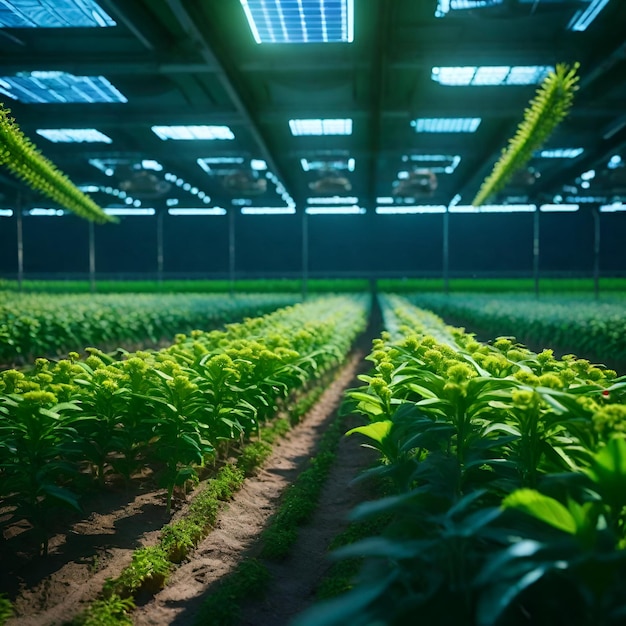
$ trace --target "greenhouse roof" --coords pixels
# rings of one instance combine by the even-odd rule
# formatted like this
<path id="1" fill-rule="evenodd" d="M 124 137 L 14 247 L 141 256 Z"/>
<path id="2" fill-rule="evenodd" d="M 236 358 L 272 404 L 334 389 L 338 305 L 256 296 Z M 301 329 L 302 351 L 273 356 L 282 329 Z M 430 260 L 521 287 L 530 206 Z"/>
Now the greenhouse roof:
<path id="1" fill-rule="evenodd" d="M 514 206 L 568 204 L 567 199 L 585 195 L 610 208 L 626 201 L 626 99 L 624 27 L 626 12 L 623 0 L 222 0 L 215 2 L 160 0 L 4 0 L 0 1 L 0 100 L 40 151 L 103 206 L 113 199 L 128 209 L 170 210 L 173 214 L 221 214 L 232 209 L 245 215 L 332 211 L 334 207 L 356 214 L 430 212 L 455 204 L 467 208 L 517 127 L 540 82 L 556 64 L 580 62 L 580 84 L 570 116 L 489 204 Z M 0 188 L 7 210 L 24 185 L 6 170 L 0 170 Z M 42 198 L 31 197 L 32 209 L 41 206 Z M 350 199 L 343 205 L 333 198 Z"/>

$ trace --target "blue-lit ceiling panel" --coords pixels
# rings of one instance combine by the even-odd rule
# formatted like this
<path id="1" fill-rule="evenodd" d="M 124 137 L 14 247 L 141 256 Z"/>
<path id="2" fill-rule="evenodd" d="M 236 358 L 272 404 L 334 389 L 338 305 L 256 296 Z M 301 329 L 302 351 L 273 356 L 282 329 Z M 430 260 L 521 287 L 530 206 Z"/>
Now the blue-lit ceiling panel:
<path id="1" fill-rule="evenodd" d="M 76 76 L 68 73 L 55 71 L 36 71 L 0 77 L 0 93 L 5 95 L 14 100 L 26 103 L 88 103 L 127 102 L 126 97 L 122 94 L 103 76 Z"/>
<path id="2" fill-rule="evenodd" d="M 353 41 L 353 33 L 354 15 L 353 0 L 240 0 L 254 38 L 257 43 L 302 43 L 347 42 Z"/>
<path id="3" fill-rule="evenodd" d="M 115 26 L 116 22 L 92 0 L 0 0 L 0 28 L 51 28 L 74 27 L 102 27 Z"/>

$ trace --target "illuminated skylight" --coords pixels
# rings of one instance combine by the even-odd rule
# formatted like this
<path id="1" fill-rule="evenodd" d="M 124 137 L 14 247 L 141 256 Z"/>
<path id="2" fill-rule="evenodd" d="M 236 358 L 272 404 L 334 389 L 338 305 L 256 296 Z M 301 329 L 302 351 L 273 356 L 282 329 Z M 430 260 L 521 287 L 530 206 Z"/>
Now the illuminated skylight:
<path id="1" fill-rule="evenodd" d="M 112 139 L 95 129 L 36 129 L 37 133 L 50 141 L 55 143 L 64 142 L 89 143 L 93 142 L 112 143 Z"/>
<path id="2" fill-rule="evenodd" d="M 289 124 L 291 131 L 294 136 L 305 135 L 352 135 L 352 119 L 290 119 Z"/>
<path id="3" fill-rule="evenodd" d="M 536 206 L 532 204 L 508 204 L 506 205 L 483 205 L 479 207 L 475 207 L 470 205 L 458 205 L 449 207 L 449 213 L 500 213 L 523 212 L 533 212 L 536 210 Z"/>
<path id="4" fill-rule="evenodd" d="M 356 204 L 358 201 L 358 197 L 349 197 L 334 196 L 330 197 L 311 197 L 307 198 L 307 204 L 312 205 L 327 205 L 331 204 L 344 205 Z"/>
<path id="5" fill-rule="evenodd" d="M 11 209 L 0 209 L 0 217 L 12 217 L 13 213 L 13 210 Z"/>
<path id="6" fill-rule="evenodd" d="M 19 73 L 13 76 L 6 76 L 0 77 L 0 93 L 14 100 L 26 103 L 98 103 L 127 102 L 126 97 L 122 94 L 103 76 L 77 76 L 65 72 L 55 71 L 35 71 Z"/>
<path id="7" fill-rule="evenodd" d="M 257 43 L 312 43 L 335 42 L 352 42 L 354 38 L 354 0 L 240 0 L 254 38 Z"/>
<path id="8" fill-rule="evenodd" d="M 285 207 L 244 207 L 240 210 L 242 215 L 272 215 L 291 214 L 295 214 L 295 207 L 289 206 Z"/>
<path id="9" fill-rule="evenodd" d="M 481 122 L 481 118 L 419 118 L 410 122 L 416 132 L 435 133 L 472 133 L 477 130 Z"/>
<path id="10" fill-rule="evenodd" d="M 579 156 L 584 152 L 584 148 L 562 148 L 558 149 L 553 149 L 541 150 L 538 155 L 542 158 L 575 158 Z"/>
<path id="11" fill-rule="evenodd" d="M 405 162 L 411 162 L 418 163 L 420 167 L 426 168 L 435 173 L 443 173 L 452 174 L 462 159 L 459 155 L 431 155 L 413 154 L 411 155 L 404 155 L 401 159 Z"/>
<path id="12" fill-rule="evenodd" d="M 323 171 L 327 170 L 346 171 L 353 172 L 355 168 L 355 158 L 349 158 L 319 159 L 310 160 L 305 158 L 301 158 L 300 161 L 303 171 Z"/>
<path id="13" fill-rule="evenodd" d="M 27 215 L 34 216 L 44 216 L 48 217 L 57 216 L 64 216 L 64 211 L 60 209 L 46 208 L 33 208 L 25 212 Z"/>
<path id="14" fill-rule="evenodd" d="M 46 28 L 77 27 L 100 27 L 115 26 L 116 22 L 105 12 L 98 5 L 94 0 L 30 0 L 26 2 L 22 0 L 0 0 L 0 27 L 17 28 L 35 27 Z"/>
<path id="15" fill-rule="evenodd" d="M 545 212 L 574 212 L 579 210 L 579 204 L 545 204 L 540 206 L 540 211 Z"/>
<path id="16" fill-rule="evenodd" d="M 448 14 L 452 10 L 465 10 L 489 7 L 502 4 L 503 0 L 438 0 L 437 9 L 436 7 L 435 17 L 441 18 Z"/>
<path id="17" fill-rule="evenodd" d="M 377 197 L 376 199 L 377 203 L 382 204 L 393 204 L 394 202 L 394 198 L 392 197 Z"/>
<path id="18" fill-rule="evenodd" d="M 150 159 L 145 159 L 141 161 L 141 165 L 142 169 L 147 170 L 158 171 L 162 171 L 163 167 L 158 161 Z"/>
<path id="19" fill-rule="evenodd" d="M 577 32 L 584 32 L 591 24 L 599 14 L 606 6 L 610 0 L 591 0 L 587 8 L 577 11 L 568 25 L 566 29 Z"/>
<path id="20" fill-rule="evenodd" d="M 554 67 L 548 66 L 460 66 L 456 67 L 432 67 L 431 78 L 442 85 L 453 86 L 486 85 L 528 85 L 540 83 Z"/>
<path id="21" fill-rule="evenodd" d="M 387 215 L 408 214 L 421 214 L 446 213 L 446 207 L 442 205 L 417 205 L 415 206 L 379 206 L 375 209 L 377 214 Z"/>
<path id="22" fill-rule="evenodd" d="M 600 209 L 601 212 L 615 212 L 626 211 L 626 204 L 619 202 L 614 202 L 614 203 L 606 205 L 601 206 Z"/>
<path id="23" fill-rule="evenodd" d="M 195 216 L 199 215 L 208 216 L 215 216 L 226 215 L 227 211 L 223 208 L 219 207 L 215 207 L 213 208 L 172 208 L 168 209 L 168 214 L 175 216 Z"/>
<path id="24" fill-rule="evenodd" d="M 231 140 L 235 139 L 234 135 L 228 126 L 191 125 L 193 126 L 152 126 L 151 129 L 160 139 L 165 140 L 171 139 L 174 140 Z"/>
<path id="25" fill-rule="evenodd" d="M 103 208 L 105 213 L 109 215 L 122 216 L 150 216 L 155 215 L 155 208 L 135 208 L 115 207 Z"/>
<path id="26" fill-rule="evenodd" d="M 347 214 L 354 215 L 366 213 L 366 209 L 355 205 L 349 206 L 321 206 L 307 207 L 305 210 L 307 214 L 314 215 L 331 214 L 335 215 L 342 214 Z"/>
<path id="27" fill-rule="evenodd" d="M 267 165 L 266 161 L 259 159 L 251 159 L 250 164 L 251 169 L 257 171 L 263 171 L 267 170 Z"/>

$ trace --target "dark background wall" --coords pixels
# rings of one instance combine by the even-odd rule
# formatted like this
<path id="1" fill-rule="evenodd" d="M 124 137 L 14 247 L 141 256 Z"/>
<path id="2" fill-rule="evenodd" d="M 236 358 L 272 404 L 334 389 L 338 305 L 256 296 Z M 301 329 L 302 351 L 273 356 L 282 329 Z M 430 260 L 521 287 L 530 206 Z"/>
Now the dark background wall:
<path id="1" fill-rule="evenodd" d="M 437 275 L 442 269 L 443 215 L 366 215 L 307 216 L 309 240 L 309 271 L 311 275 L 354 274 Z M 498 273 L 503 275 L 530 274 L 532 267 L 533 215 L 529 213 L 514 214 L 449 214 L 449 267 L 451 275 Z M 234 218 L 236 256 L 235 268 L 238 275 L 261 276 L 292 275 L 302 271 L 302 215 L 248 216 L 236 214 Z M 163 220 L 165 273 L 181 275 L 225 275 L 229 268 L 229 216 L 198 217 L 165 215 Z M 88 223 L 74 216 L 52 217 L 23 216 L 24 266 L 26 275 L 61 274 L 85 274 L 88 270 Z M 96 270 L 100 275 L 153 274 L 157 271 L 157 219 L 153 217 L 122 217 L 119 224 L 95 225 Z M 545 213 L 540 215 L 540 266 L 542 271 L 579 274 L 590 273 L 593 267 L 593 220 L 590 211 L 582 210 L 576 213 Z M 626 271 L 626 213 L 602 213 L 600 270 L 607 274 Z M 0 219 L 0 275 L 13 276 L 17 271 L 16 216 Z"/>

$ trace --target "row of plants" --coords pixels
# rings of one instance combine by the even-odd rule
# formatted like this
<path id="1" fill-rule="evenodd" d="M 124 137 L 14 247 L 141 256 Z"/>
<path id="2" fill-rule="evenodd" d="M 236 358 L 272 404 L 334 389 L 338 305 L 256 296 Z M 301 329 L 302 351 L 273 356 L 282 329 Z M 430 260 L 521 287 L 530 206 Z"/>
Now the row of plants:
<path id="1" fill-rule="evenodd" d="M 417 294 L 409 297 L 412 303 L 432 310 L 442 316 L 460 320 L 469 327 L 483 329 L 493 335 L 514 335 L 529 344 L 556 347 L 574 352 L 602 362 L 626 364 L 626 301 L 618 296 L 595 302 L 571 296 L 555 296 L 538 301 L 531 297 L 520 295 L 500 295 L 496 297 L 483 294 L 454 294 L 447 297 L 437 294 Z"/>
<path id="2" fill-rule="evenodd" d="M 0 292 L 0 365 L 29 360 L 37 356 L 61 354 L 70 350 L 80 350 L 87 345 L 102 346 L 124 341 L 150 341 L 154 343 L 178 333 L 198 328 L 207 330 L 215 328 L 227 322 L 264 314 L 279 307 L 294 303 L 295 298 L 287 294 L 241 294 L 234 298 L 221 295 L 189 294 L 134 294 L 80 295 L 19 294 Z"/>
<path id="3" fill-rule="evenodd" d="M 207 293 L 229 293 L 233 291 L 237 293 L 301 293 L 303 286 L 301 279 L 238 279 L 234 281 L 213 279 L 181 280 L 98 280 L 95 286 L 97 293 Z M 92 285 L 88 280 L 23 280 L 21 286 L 16 280 L 0 279 L 0 290 L 32 292 L 61 293 L 91 293 Z M 369 281 L 365 279 L 308 279 L 306 283 L 307 291 L 314 293 L 333 292 L 360 292 L 369 290 Z"/>
<path id="4" fill-rule="evenodd" d="M 178 334 L 173 345 L 158 351 L 139 351 L 118 361 L 93 348 L 83 361 L 76 352 L 57 362 L 37 359 L 31 371 L 6 370 L 0 374 L 0 507 L 9 507 L 3 523 L 29 520 L 42 552 L 46 553 L 51 510 L 62 505 L 79 510 L 81 495 L 104 483 L 112 473 L 128 481 L 143 468 L 151 468 L 167 493 L 168 509 L 175 489 L 197 479 L 201 466 L 227 457 L 231 448 L 257 431 L 291 393 L 340 363 L 355 337 L 365 328 L 368 301 L 364 296 L 322 298 L 282 309 L 268 315 L 225 326 L 225 331 L 194 331 L 189 335 Z"/>
<path id="5" fill-rule="evenodd" d="M 102 293 L 227 293 L 233 292 L 238 293 L 302 293 L 303 283 L 298 279 L 238 279 L 233 282 L 226 280 L 161 280 L 97 280 L 96 291 Z M 336 292 L 365 292 L 375 287 L 378 291 L 406 293 L 420 291 L 443 291 L 445 287 L 443 278 L 391 278 L 372 281 L 364 279 L 310 279 L 306 281 L 307 291 L 311 293 Z M 521 292 L 534 293 L 535 286 L 533 278 L 449 278 L 448 289 L 452 292 Z M 91 282 L 84 280 L 23 280 L 21 287 L 16 280 L 0 279 L 0 291 L 17 291 L 43 293 L 90 293 L 92 287 Z M 543 278 L 539 281 L 541 294 L 569 292 L 594 294 L 594 280 L 590 278 Z M 601 292 L 626 292 L 626 278 L 602 277 L 599 281 Z"/>
<path id="6" fill-rule="evenodd" d="M 373 342 L 372 373 L 362 376 L 363 385 L 347 393 L 346 408 L 367 416 L 368 423 L 349 432 L 363 436 L 380 452 L 382 464 L 362 474 L 385 479 L 392 495 L 360 505 L 352 513 L 353 521 L 363 522 L 386 513 L 392 519 L 384 531 L 337 550 L 336 559 L 366 558 L 355 589 L 304 614 L 294 623 L 298 626 L 383 623 L 391 625 L 412 623 L 418 615 L 423 622 L 491 626 L 516 626 L 524 624 L 615 625 L 625 623 L 626 603 L 622 592 L 626 578 L 626 379 L 607 369 L 569 355 L 557 360 L 549 349 L 537 354 L 505 337 L 484 345 L 462 330 L 449 327 L 399 297 L 382 299 L 384 317 L 392 329 Z"/>
<path id="7" fill-rule="evenodd" d="M 33 142 L 24 135 L 14 118 L 11 117 L 11 111 L 0 102 L 0 166 L 5 166 L 16 176 L 29 186 L 32 190 L 45 196 L 81 217 L 91 221 L 102 223 L 117 220 L 107 214 L 88 196 L 81 191 L 37 149 Z"/>

